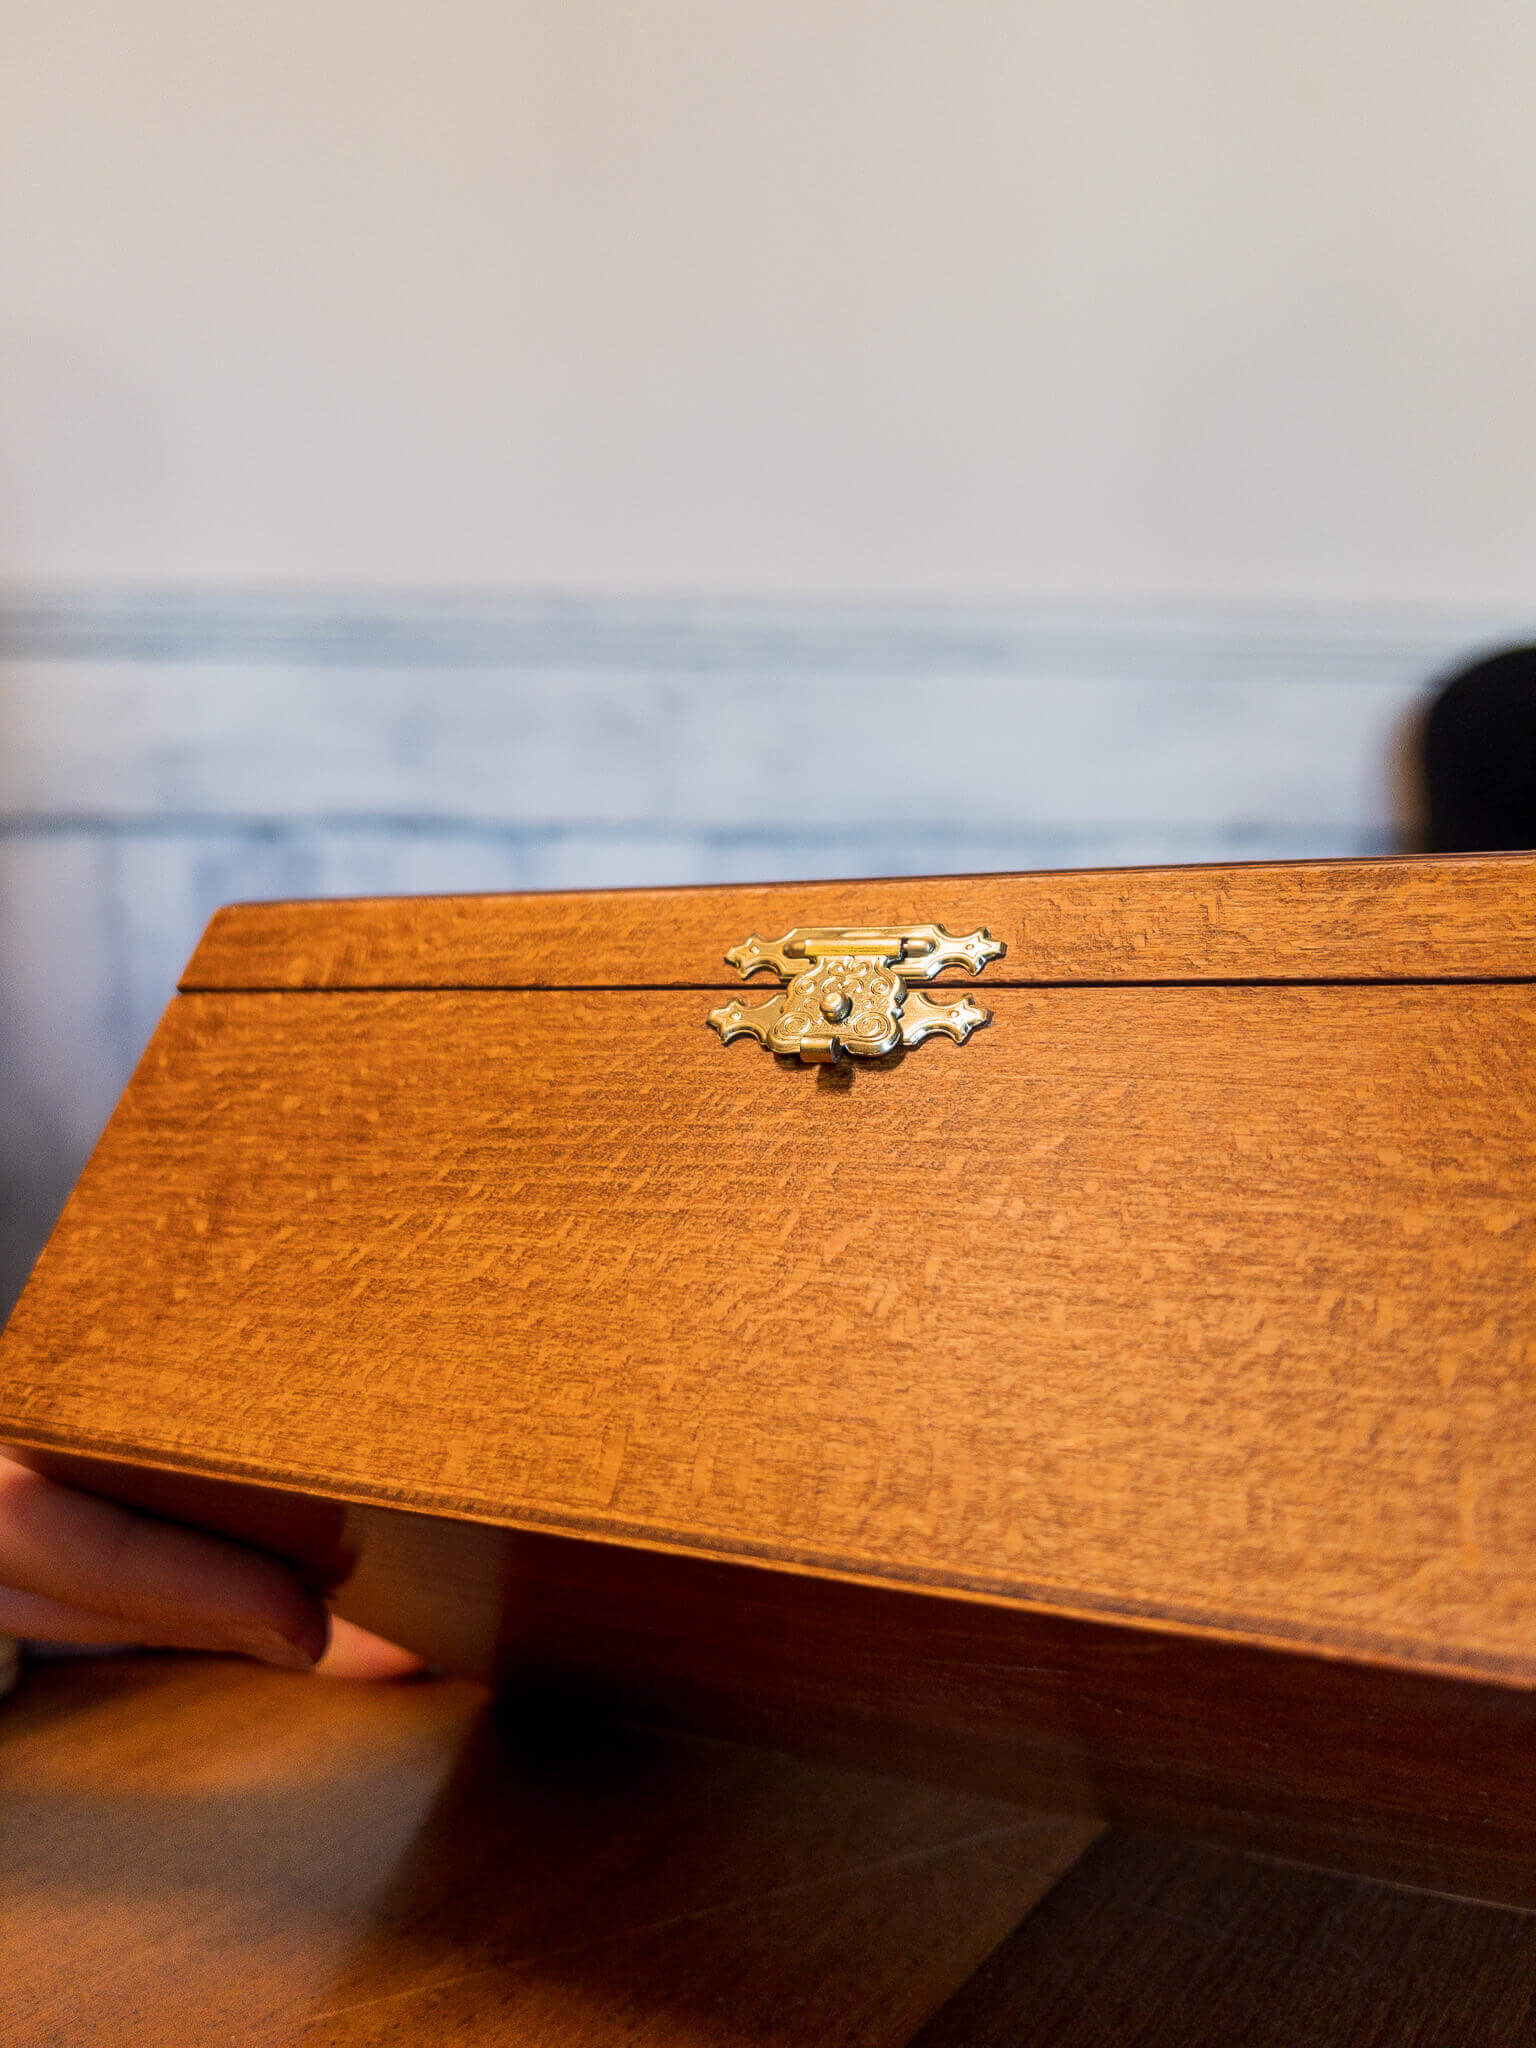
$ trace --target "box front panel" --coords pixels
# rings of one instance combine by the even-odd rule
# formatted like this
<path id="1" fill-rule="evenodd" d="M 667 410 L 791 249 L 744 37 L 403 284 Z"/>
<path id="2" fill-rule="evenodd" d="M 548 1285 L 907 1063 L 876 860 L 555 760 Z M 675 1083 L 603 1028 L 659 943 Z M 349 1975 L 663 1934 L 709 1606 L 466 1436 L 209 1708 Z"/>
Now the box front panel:
<path id="1" fill-rule="evenodd" d="M 1524 986 L 997 989 L 992 1024 L 963 1047 L 932 1043 L 884 1062 L 800 1067 L 703 1029 L 709 997 L 686 991 L 229 994 L 178 998 L 56 1233 L 0 1352 L 0 1437 L 275 1480 L 325 1493 L 778 1562 L 1529 1677 L 1536 1587 L 1536 1368 L 1532 1332 L 1536 991 Z"/>

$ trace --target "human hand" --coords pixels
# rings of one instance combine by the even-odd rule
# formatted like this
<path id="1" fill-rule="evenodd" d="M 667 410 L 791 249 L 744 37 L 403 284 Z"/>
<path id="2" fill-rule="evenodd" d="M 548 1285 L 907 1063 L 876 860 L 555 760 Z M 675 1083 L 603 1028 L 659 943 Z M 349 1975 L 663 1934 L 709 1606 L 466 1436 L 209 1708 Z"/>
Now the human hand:
<path id="1" fill-rule="evenodd" d="M 373 1678 L 400 1677 L 422 1668 L 417 1657 L 329 1614 L 323 1603 L 283 1563 L 236 1543 L 179 1527 L 42 1477 L 0 1453 L 0 1636 L 92 1645 L 125 1644 L 239 1653 L 296 1671 L 319 1668 L 330 1675 Z"/>

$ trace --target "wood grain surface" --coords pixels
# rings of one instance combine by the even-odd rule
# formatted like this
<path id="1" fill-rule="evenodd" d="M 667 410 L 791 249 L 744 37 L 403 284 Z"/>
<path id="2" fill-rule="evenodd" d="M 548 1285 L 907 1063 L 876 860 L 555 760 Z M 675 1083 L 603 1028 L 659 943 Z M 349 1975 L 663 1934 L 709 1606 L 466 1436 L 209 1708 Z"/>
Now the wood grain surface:
<path id="1" fill-rule="evenodd" d="M 963 1049 L 944 1044 L 858 1071 L 785 1067 L 746 1043 L 722 1048 L 690 992 L 191 996 L 174 1002 L 0 1346 L 0 1438 L 276 1483 L 339 1497 L 613 1538 L 1531 1682 L 1536 1676 L 1536 1399 L 1530 1346 L 1536 1201 L 1531 1149 L 1536 993 L 1526 986 L 998 990 L 995 1023 Z"/>
<path id="2" fill-rule="evenodd" d="M 899 2048 L 1033 2048 L 1510 2048 L 1536 2037 L 1536 1919 L 1520 1914 L 1327 1875 L 1169 1838 L 1081 1830 L 1010 1809 L 735 1748 L 579 1726 L 554 1743 L 547 1725 L 490 1714 L 482 1690 L 460 1683 L 393 1688 L 331 1686 L 212 1659 L 143 1658 L 34 1668 L 0 1719 L 0 1966 L 7 2042 L 17 2048 L 266 2048 L 460 2044 L 458 2048 Z"/>
<path id="3" fill-rule="evenodd" d="M 1095 1830 L 982 1799 L 802 1764 L 743 1748 L 492 1714 L 483 1690 L 461 1682 L 378 1688 L 296 1679 L 214 1659 L 142 1658 L 32 1669 L 0 1720 L 0 1971 L 7 2048 L 215 2048 L 423 2043 L 512 2048 L 899 2048 L 1093 1838 Z"/>
<path id="4" fill-rule="evenodd" d="M 504 1696 L 558 1699 L 578 1716 L 755 1741 L 805 1758 L 906 1775 L 1086 1818 L 1173 1826 L 1342 1869 L 1536 1908 L 1536 1691 L 1360 1661 L 1264 1648 L 1172 1630 L 1107 1624 L 1005 1605 L 388 1509 L 43 1452 L 25 1455 L 68 1482 L 277 1551 L 330 1591 L 335 1611 L 415 1650 L 437 1668 L 495 1680 Z"/>
<path id="5" fill-rule="evenodd" d="M 503 1584 L 502 1687 L 559 1696 L 632 1722 L 716 1732 L 822 1758 L 930 1777 L 1054 1810 L 1180 1828 L 1346 1870 L 1536 1908 L 1536 1695 L 1529 1690 L 1211 1639 L 599 1543 L 480 1529 L 485 1565 Z M 358 1620 L 382 1624 L 390 1610 L 370 1609 L 366 1547 Z M 398 1575 L 410 1537 L 400 1529 L 386 1548 Z M 419 1574 L 423 1608 L 437 1574 L 428 1548 Z M 397 1514 L 396 1523 L 429 1530 L 442 1524 Z"/>
<path id="6" fill-rule="evenodd" d="M 987 985 L 1173 981 L 1511 978 L 1536 976 L 1536 855 L 1499 855 L 802 883 L 773 885 L 243 904 L 217 912 L 183 976 L 186 990 L 420 987 L 740 986 L 721 956 L 752 931 L 773 939 L 795 925 L 942 922 L 957 934 L 984 924 L 1009 950 L 983 977 Z"/>
<path id="7" fill-rule="evenodd" d="M 1096 1845 L 918 2037 L 912 2048 L 1512 2048 L 1536 2039 L 1536 1917 L 1322 1874 L 1169 1839 L 1118 1833 Z"/>

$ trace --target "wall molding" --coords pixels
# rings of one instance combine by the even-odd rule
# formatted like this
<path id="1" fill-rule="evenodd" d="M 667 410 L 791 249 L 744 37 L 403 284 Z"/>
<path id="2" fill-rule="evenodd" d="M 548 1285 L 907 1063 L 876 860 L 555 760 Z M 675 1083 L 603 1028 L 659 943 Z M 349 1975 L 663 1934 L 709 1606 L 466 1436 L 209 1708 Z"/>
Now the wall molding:
<path id="1" fill-rule="evenodd" d="M 455 591 L 438 588 L 389 591 L 84 584 L 0 588 L 0 660 L 540 672 L 752 676 L 766 674 L 1041 676 L 1139 681 L 1366 681 L 1434 674 L 1486 647 L 1536 637 L 1536 606 L 1117 599 L 909 600 Z"/>

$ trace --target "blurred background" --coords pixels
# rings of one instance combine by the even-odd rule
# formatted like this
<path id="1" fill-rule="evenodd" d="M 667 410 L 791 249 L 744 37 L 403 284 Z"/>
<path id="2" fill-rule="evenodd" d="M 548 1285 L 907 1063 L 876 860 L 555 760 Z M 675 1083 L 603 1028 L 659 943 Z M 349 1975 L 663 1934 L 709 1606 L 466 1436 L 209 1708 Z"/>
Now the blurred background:
<path id="1" fill-rule="evenodd" d="M 1435 679 L 1478 651 L 1536 635 L 1536 122 L 1536 10 L 1512 0 L 1294 0 L 1265 9 L 1194 0 L 783 0 L 769 9 L 680 0 L 6 0 L 0 40 L 0 1309 L 11 1299 L 213 906 L 233 898 L 1352 854 L 1414 842 L 1413 730 Z"/>

